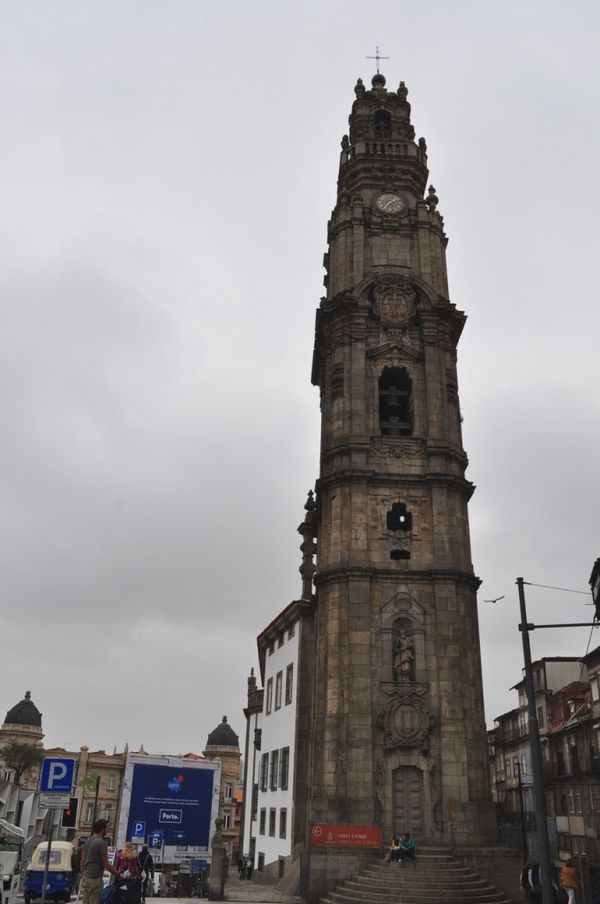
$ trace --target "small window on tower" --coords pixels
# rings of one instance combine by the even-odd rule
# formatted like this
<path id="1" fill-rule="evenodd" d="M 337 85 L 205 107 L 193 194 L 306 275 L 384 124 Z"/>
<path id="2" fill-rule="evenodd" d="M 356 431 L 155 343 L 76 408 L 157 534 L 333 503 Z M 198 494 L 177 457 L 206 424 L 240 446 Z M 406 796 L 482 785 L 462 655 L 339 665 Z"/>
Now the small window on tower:
<path id="1" fill-rule="evenodd" d="M 391 133 L 391 117 L 390 113 L 384 110 L 378 110 L 375 114 L 375 129 L 377 137 L 390 137 Z"/>
<path id="2" fill-rule="evenodd" d="M 412 435 L 412 419 L 411 380 L 405 368 L 385 367 L 379 379 L 379 421 L 381 433 L 385 436 L 398 437 Z"/>

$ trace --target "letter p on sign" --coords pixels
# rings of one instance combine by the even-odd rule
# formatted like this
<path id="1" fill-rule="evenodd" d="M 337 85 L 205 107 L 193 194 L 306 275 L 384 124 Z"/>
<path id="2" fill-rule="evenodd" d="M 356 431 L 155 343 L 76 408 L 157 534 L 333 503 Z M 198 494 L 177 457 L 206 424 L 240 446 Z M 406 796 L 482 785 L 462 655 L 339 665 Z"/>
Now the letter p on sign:
<path id="1" fill-rule="evenodd" d="M 70 793 L 72 789 L 74 773 L 74 760 L 68 759 L 48 757 L 44 759 L 40 776 L 40 792 L 47 792 Z"/>
<path id="2" fill-rule="evenodd" d="M 67 774 L 67 767 L 63 762 L 57 761 L 59 762 L 52 762 L 49 768 L 48 783 L 51 790 L 65 778 Z"/>

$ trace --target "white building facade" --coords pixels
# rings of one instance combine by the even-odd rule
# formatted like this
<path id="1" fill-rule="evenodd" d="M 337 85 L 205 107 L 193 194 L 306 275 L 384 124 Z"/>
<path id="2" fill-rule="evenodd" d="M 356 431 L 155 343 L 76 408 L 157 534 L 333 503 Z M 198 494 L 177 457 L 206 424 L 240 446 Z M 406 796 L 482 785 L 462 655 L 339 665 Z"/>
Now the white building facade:
<path id="1" fill-rule="evenodd" d="M 258 637 L 258 644 L 262 689 L 258 689 L 253 673 L 248 680 L 248 706 L 245 711 L 247 722 L 245 761 L 245 793 L 242 843 L 244 853 L 252 857 L 256 869 L 270 871 L 276 878 L 284 875 L 286 859 L 290 857 L 294 846 L 295 788 L 297 783 L 298 743 L 298 696 L 301 642 L 306 602 L 297 601 L 290 604 Z M 301 760 L 305 755 L 300 751 Z"/>

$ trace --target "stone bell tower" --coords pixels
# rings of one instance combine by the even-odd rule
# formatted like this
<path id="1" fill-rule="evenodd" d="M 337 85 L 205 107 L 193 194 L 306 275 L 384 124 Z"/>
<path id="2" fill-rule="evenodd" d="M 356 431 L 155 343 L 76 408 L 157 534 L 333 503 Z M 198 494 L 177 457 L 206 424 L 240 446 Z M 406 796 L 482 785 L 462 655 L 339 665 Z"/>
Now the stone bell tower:
<path id="1" fill-rule="evenodd" d="M 447 241 L 434 187 L 428 188 L 427 145 L 422 137 L 416 142 L 405 85 L 388 92 L 384 75 L 376 74 L 369 89 L 357 81 L 348 137 L 343 137 L 336 204 L 328 226 L 326 294 L 317 312 L 312 382 L 320 387 L 322 418 L 320 473 L 317 485 L 318 529 L 315 625 L 316 633 L 308 805 L 309 823 L 380 825 L 387 837 L 394 831 L 411 831 L 421 843 L 491 844 L 495 837 L 488 773 L 476 597 L 479 582 L 472 567 L 467 506 L 474 487 L 465 477 L 467 461 L 462 442 L 455 352 L 466 317 L 449 299 L 445 253 Z"/>

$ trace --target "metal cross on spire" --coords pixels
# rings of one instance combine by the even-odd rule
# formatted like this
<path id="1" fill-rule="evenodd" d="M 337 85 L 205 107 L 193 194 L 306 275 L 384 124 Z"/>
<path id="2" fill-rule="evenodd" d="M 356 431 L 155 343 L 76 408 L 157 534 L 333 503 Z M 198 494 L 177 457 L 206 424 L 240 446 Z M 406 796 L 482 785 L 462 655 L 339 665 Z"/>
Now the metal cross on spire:
<path id="1" fill-rule="evenodd" d="M 367 56 L 366 59 L 375 59 L 377 67 L 377 74 L 379 74 L 379 64 L 380 60 L 387 60 L 391 58 L 387 56 L 383 56 L 380 54 L 378 46 L 376 46 L 376 51 L 375 56 Z"/>

